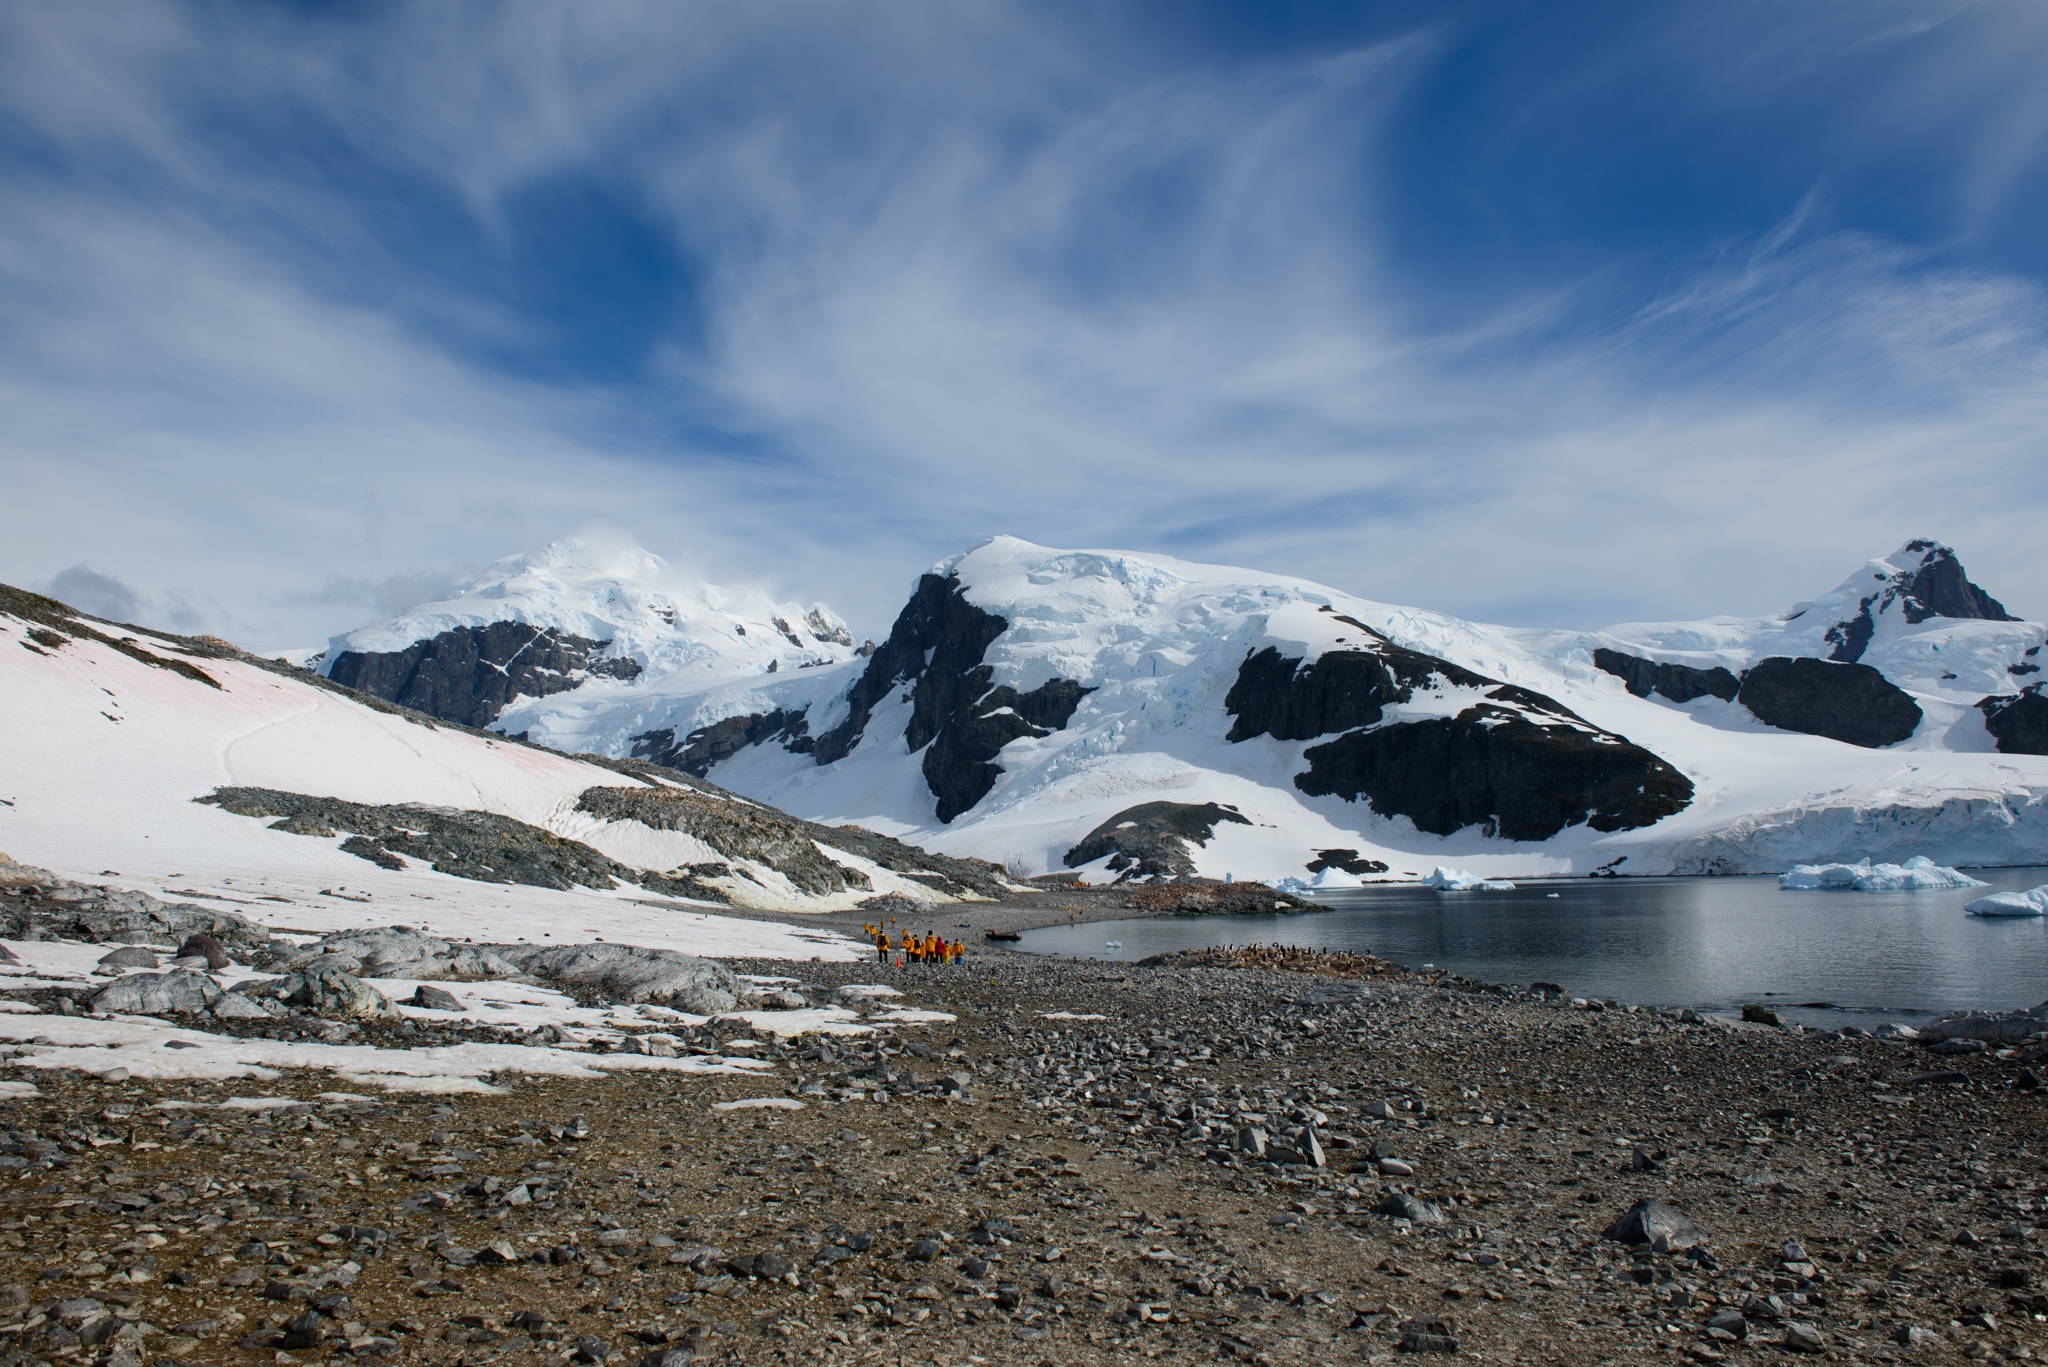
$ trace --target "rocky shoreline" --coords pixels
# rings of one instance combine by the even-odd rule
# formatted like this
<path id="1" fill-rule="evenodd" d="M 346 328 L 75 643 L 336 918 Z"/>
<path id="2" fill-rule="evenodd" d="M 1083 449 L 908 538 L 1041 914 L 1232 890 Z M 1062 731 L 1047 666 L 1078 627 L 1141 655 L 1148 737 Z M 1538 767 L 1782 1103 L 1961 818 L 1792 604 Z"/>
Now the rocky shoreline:
<path id="1" fill-rule="evenodd" d="M 894 997 L 908 1009 L 777 1032 L 769 1015 L 525 1044 L 590 1061 L 645 1049 L 751 1066 L 577 1077 L 499 1070 L 474 1090 L 418 1095 L 293 1067 L 272 1078 L 109 1078 L 28 1064 L 36 1045 L 9 1046 L 0 1161 L 0 1364 L 365 1360 L 479 1364 L 880 1362 L 1393 1361 L 1415 1353 L 1514 1363 L 2029 1360 L 2048 1351 L 2041 1059 L 2048 1021 L 2017 1013 L 1884 1040 L 1590 1002 L 1415 973 L 1370 957 L 1280 953 L 1104 966 L 977 949 L 958 967 L 727 960 L 719 974 L 804 1003 Z M 271 960 L 302 978 L 442 951 L 373 934 Z M 362 1018 L 351 1038 L 394 1052 L 450 1047 L 485 1027 Z M 304 1006 L 204 1029 L 286 1032 L 320 1024 Z M 13 1020 L 55 1016 L 62 991 L 15 995 Z M 590 978 L 579 994 L 600 1003 L 618 984 Z"/>

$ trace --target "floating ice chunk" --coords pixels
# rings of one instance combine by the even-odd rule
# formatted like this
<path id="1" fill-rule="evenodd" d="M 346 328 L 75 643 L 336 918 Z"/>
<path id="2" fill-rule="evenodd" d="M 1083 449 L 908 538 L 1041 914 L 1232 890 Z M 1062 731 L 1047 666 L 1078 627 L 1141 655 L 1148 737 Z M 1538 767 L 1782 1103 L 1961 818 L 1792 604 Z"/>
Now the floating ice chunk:
<path id="1" fill-rule="evenodd" d="M 1967 913 L 1978 916 L 2015 918 L 2040 917 L 2048 913 L 2048 885 L 2043 885 L 2025 892 L 1997 892 L 1970 902 L 1964 908 Z"/>
<path id="2" fill-rule="evenodd" d="M 1953 869 L 1937 865 L 1925 856 L 1914 856 L 1903 864 L 1873 863 L 1867 859 L 1854 864 L 1799 865 L 1780 876 L 1780 887 L 1789 890 L 1845 890 L 1867 892 L 1893 891 L 1946 890 L 1985 886 L 1983 882 Z"/>
<path id="3" fill-rule="evenodd" d="M 1505 880 L 1490 879 L 1462 870 L 1439 866 L 1421 880 L 1423 885 L 1441 891 L 1515 891 L 1515 883 Z"/>

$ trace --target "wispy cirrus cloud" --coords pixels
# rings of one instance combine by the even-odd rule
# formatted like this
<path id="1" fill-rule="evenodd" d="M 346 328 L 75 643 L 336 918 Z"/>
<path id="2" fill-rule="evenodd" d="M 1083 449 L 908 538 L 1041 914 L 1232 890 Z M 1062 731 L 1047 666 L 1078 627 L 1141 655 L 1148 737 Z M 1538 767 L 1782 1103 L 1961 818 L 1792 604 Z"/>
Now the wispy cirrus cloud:
<path id="1" fill-rule="evenodd" d="M 1915 533 L 1948 537 L 2007 602 L 2030 612 L 2031 531 L 2048 498 L 2038 460 L 2048 320 L 2037 263 L 2003 246 L 2042 172 L 2024 55 L 2048 30 L 2025 8 L 1881 6 L 1788 20 L 1765 6 L 1661 18 L 1619 9 L 1564 38 L 1456 8 L 1307 40 L 1206 38 L 1199 11 L 1101 15 L 990 3 L 959 6 L 399 5 L 337 17 L 228 6 L 141 5 L 122 23 L 86 9 L 24 8 L 0 20 L 0 464 L 22 525 L 0 544 L 0 575 L 37 584 L 85 561 L 135 596 L 259 644 L 317 639 L 457 574 L 592 521 L 624 525 L 662 555 L 836 605 L 872 633 L 923 564 L 991 532 L 1250 563 L 1478 616 L 1575 623 L 1776 607 Z M 1913 203 L 1872 198 L 1872 163 L 1889 160 Z"/>

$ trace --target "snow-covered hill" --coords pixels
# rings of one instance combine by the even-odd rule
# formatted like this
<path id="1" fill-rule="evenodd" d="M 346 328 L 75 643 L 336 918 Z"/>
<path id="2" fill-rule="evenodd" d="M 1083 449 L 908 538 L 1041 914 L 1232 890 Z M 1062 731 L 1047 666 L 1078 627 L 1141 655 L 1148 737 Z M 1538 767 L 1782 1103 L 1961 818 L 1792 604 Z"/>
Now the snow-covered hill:
<path id="1" fill-rule="evenodd" d="M 472 579 L 451 597 L 335 638 L 314 666 L 337 682 L 464 724 L 488 726 L 515 697 L 618 695 L 622 684 L 640 683 L 627 697 L 646 705 L 671 690 L 695 694 L 734 679 L 816 667 L 855 658 L 855 645 L 845 623 L 826 607 L 774 602 L 758 592 L 724 590 L 677 574 L 652 553 L 615 540 L 578 537 L 558 540 L 536 554 L 508 557 Z"/>
<path id="2" fill-rule="evenodd" d="M 653 671 L 507 704 L 496 727 L 565 750 L 644 758 L 716 777 L 721 785 L 815 820 L 857 823 L 938 849 L 1048 871 L 1076 862 L 1093 878 L 1144 869 L 1335 884 L 1422 873 L 1441 861 L 1492 874 L 1780 871 L 1794 863 L 1929 854 L 1945 864 L 2048 862 L 2048 701 L 2032 690 L 2047 630 L 2013 618 L 1969 580 L 1951 550 L 1919 540 L 1859 571 L 1834 592 L 1769 618 L 1626 626 L 1586 634 L 1499 628 L 1361 598 L 1310 582 L 1113 551 L 1061 551 L 1001 537 L 933 567 L 873 657 L 697 684 Z"/>
<path id="3" fill-rule="evenodd" d="M 0 851 L 93 882 L 117 881 L 174 900 L 204 900 L 280 926 L 319 931 L 398 922 L 481 939 L 605 939 L 707 952 L 840 957 L 857 947 L 835 934 L 717 916 L 718 903 L 796 910 L 848 908 L 889 893 L 928 903 L 1001 890 L 993 870 L 934 857 L 864 832 L 829 832 L 669 770 L 580 759 L 445 724 L 352 694 L 319 677 L 241 653 L 223 642 L 167 636 L 87 618 L 51 601 L 0 586 Z"/>

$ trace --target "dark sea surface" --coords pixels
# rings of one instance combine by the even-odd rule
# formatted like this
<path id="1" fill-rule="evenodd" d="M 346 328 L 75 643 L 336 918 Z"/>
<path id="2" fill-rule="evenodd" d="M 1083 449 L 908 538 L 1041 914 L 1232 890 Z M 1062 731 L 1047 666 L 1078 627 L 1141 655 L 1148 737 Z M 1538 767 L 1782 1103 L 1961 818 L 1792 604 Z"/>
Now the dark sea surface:
<path id="1" fill-rule="evenodd" d="M 1908 1023 L 1952 1009 L 2031 1007 L 2048 999 L 2048 919 L 1983 919 L 1963 913 L 1964 904 L 1992 890 L 2026 890 L 2048 882 L 2048 867 L 1968 871 L 1991 886 L 1971 890 L 1880 893 L 1780 890 L 1775 878 L 1582 879 L 1524 883 L 1512 892 L 1441 893 L 1405 884 L 1317 895 L 1324 911 L 1270 916 L 1144 918 L 1028 931 L 1017 948 L 1041 954 L 1127 961 L 1190 947 L 1274 943 L 1368 951 L 1411 967 L 1430 965 L 1492 983 L 1558 983 L 1571 995 L 1648 1005 L 1731 1011 L 1750 1001 L 1773 1005 L 1794 1021 L 1814 1025 Z"/>

